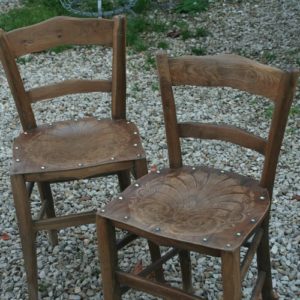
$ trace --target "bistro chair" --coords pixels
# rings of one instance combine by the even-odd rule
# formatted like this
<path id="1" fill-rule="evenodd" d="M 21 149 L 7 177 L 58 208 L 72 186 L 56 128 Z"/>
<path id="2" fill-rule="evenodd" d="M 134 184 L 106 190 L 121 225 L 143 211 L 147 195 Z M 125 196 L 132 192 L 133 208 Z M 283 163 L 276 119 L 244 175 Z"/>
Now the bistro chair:
<path id="1" fill-rule="evenodd" d="M 49 230 L 53 245 L 57 244 L 57 230 L 66 227 L 95 222 L 95 209 L 88 212 L 56 216 L 50 183 L 117 174 L 121 191 L 130 184 L 130 171 L 137 178 L 147 173 L 147 167 L 145 155 L 137 127 L 131 122 L 126 120 L 126 74 L 125 17 L 115 17 L 111 20 L 101 19 L 81 19 L 69 17 L 56 17 L 35 25 L 7 32 L 0 30 L 0 56 L 22 125 L 23 131 L 15 140 L 13 146 L 13 160 L 11 170 L 11 183 L 20 232 L 30 299 L 38 299 L 36 235 L 39 230 Z M 29 90 L 25 88 L 16 62 L 17 58 L 29 53 L 40 52 L 56 46 L 65 45 L 88 45 L 97 44 L 112 48 L 112 61 L 111 80 L 95 80 L 73 79 L 34 88 Z M 99 92 L 111 93 L 111 118 L 98 120 L 94 117 L 88 117 L 76 120 L 68 120 L 56 122 L 49 124 L 37 124 L 32 107 L 33 103 L 69 94 L 84 93 Z M 37 183 L 41 200 L 41 211 L 37 219 L 33 218 L 30 205 L 30 196 L 34 183 Z M 118 243 L 119 248 L 135 237 L 130 235 Z M 150 243 L 151 253 L 156 257 L 158 248 Z"/>
<path id="2" fill-rule="evenodd" d="M 241 285 L 253 258 L 257 255 L 258 277 L 250 299 L 274 299 L 272 287 L 268 231 L 269 217 L 273 186 L 280 149 L 299 73 L 295 71 L 286 72 L 234 55 L 223 55 L 195 57 L 168 58 L 166 54 L 158 54 L 157 62 L 164 115 L 170 167 L 152 172 L 139 179 L 96 214 L 103 288 L 105 300 L 113 300 L 120 299 L 123 285 L 166 299 L 203 299 L 193 293 L 189 250 L 221 258 L 221 268 L 223 287 L 223 299 L 228 300 L 237 300 L 242 298 Z M 275 105 L 267 140 L 240 128 L 222 124 L 177 121 L 173 86 L 189 86 L 216 87 L 228 87 L 268 98 Z M 233 143 L 256 151 L 265 156 L 260 181 L 236 173 L 204 166 L 189 166 L 182 164 L 181 141 L 184 138 L 214 139 Z M 127 273 L 118 268 L 118 260 L 115 243 L 115 228 L 125 229 L 139 236 L 146 238 L 159 245 L 173 247 L 161 259 L 147 267 L 137 274 Z M 179 254 L 184 288 L 179 289 L 164 283 L 149 279 L 147 275 L 175 254 Z M 240 251 L 242 247 L 246 249 L 243 256 Z"/>

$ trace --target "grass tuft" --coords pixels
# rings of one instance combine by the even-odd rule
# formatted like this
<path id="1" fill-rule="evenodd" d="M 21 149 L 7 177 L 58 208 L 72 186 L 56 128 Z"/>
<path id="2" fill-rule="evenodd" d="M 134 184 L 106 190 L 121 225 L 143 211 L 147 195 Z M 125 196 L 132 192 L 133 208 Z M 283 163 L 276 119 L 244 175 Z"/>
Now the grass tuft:
<path id="1" fill-rule="evenodd" d="M 179 13 L 195 13 L 205 11 L 207 10 L 209 5 L 209 1 L 207 0 L 181 0 L 177 6 L 175 7 L 175 11 Z"/>

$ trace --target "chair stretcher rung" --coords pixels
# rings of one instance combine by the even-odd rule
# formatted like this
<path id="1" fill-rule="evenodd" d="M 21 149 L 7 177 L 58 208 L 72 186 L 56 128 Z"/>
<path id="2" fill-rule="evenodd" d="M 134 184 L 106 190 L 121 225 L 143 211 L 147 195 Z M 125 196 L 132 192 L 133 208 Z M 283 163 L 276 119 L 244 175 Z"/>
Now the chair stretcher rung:
<path id="1" fill-rule="evenodd" d="M 261 271 L 258 274 L 257 280 L 251 296 L 251 299 L 249 300 L 256 300 L 260 299 L 259 297 L 262 290 L 263 285 L 265 280 L 266 274 L 265 272 Z"/>
<path id="2" fill-rule="evenodd" d="M 145 279 L 139 276 L 118 271 L 116 272 L 117 280 L 121 283 L 119 284 L 124 284 L 129 286 L 137 290 L 143 291 L 150 294 L 154 296 L 164 297 L 172 299 L 191 300 L 205 300 L 197 296 L 186 293 L 179 289 L 170 286 Z"/>
<path id="3" fill-rule="evenodd" d="M 79 213 L 66 216 L 58 216 L 54 218 L 49 218 L 37 221 L 34 222 L 34 227 L 35 231 L 44 230 L 59 229 L 67 227 L 76 226 L 86 224 L 95 223 L 95 211 L 91 211 L 89 212 Z"/>
<path id="4" fill-rule="evenodd" d="M 128 244 L 133 241 L 137 238 L 137 235 L 129 233 L 125 235 L 126 236 L 116 241 L 118 242 L 116 244 L 117 250 L 119 250 Z"/>
<path id="5" fill-rule="evenodd" d="M 261 229 L 259 229 L 257 233 L 255 235 L 248 249 L 243 261 L 242 260 L 241 269 L 241 282 L 244 279 L 250 266 L 257 249 L 258 246 L 261 240 L 263 234 L 263 230 Z"/>
<path id="6" fill-rule="evenodd" d="M 178 254 L 179 250 L 177 249 L 172 249 L 164 255 L 159 259 L 154 262 L 148 266 L 140 272 L 137 275 L 141 277 L 145 277 L 155 271 L 162 265 L 177 254 Z M 122 286 L 121 291 L 122 294 L 126 292 L 130 289 L 128 286 Z"/>

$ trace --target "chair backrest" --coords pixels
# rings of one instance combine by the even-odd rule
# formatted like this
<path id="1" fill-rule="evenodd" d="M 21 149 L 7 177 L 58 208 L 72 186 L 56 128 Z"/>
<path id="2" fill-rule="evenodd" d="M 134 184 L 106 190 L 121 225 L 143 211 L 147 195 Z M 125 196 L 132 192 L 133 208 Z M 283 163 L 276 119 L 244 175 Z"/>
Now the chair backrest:
<path id="1" fill-rule="evenodd" d="M 117 16 L 111 20 L 101 19 L 86 19 L 67 17 L 55 17 L 41 23 L 7 32 L 0 29 L 0 56 L 22 125 L 24 130 L 29 130 L 36 127 L 36 123 L 31 104 L 35 102 L 69 94 L 95 92 L 111 92 L 112 98 L 112 119 L 126 118 L 126 71 L 125 38 L 125 17 Z M 16 61 L 17 58 L 26 54 L 43 51 L 55 47 L 62 45 L 91 45 L 94 44 L 112 47 L 112 69 L 111 80 L 68 80 L 58 83 L 26 90 L 23 83 Z"/>
<path id="2" fill-rule="evenodd" d="M 262 174 L 260 181 L 261 185 L 269 190 L 271 196 L 272 192 L 280 149 L 283 138 L 289 111 L 294 95 L 299 72 L 295 70 L 285 72 L 273 67 L 267 66 L 239 56 L 226 54 L 213 56 L 186 56 L 178 58 L 168 58 L 165 53 L 159 53 L 157 57 L 157 62 L 164 115 L 170 167 L 177 168 L 182 166 L 182 160 L 180 139 L 189 137 L 196 138 L 221 140 L 229 142 L 257 151 L 265 156 Z M 243 129 L 228 125 L 223 125 L 195 122 L 178 123 L 176 115 L 176 109 L 172 87 L 180 85 L 188 85 L 208 87 L 229 87 L 257 95 L 263 96 L 274 102 L 274 110 L 267 140 L 255 135 Z"/>

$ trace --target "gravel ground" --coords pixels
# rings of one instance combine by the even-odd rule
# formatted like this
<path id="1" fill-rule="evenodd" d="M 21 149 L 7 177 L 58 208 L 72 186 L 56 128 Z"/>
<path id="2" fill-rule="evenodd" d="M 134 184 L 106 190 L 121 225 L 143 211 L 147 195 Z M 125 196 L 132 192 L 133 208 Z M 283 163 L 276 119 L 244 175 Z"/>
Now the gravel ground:
<path id="1" fill-rule="evenodd" d="M 208 54 L 225 53 L 237 53 L 271 65 L 286 68 L 300 65 L 300 0 L 279 0 L 243 1 L 214 1 L 209 11 L 192 16 L 180 15 L 180 19 L 186 21 L 192 31 L 199 27 L 207 28 L 210 33 L 207 37 L 191 38 L 184 41 L 181 37 L 175 38 L 168 37 L 164 34 L 148 34 L 147 38 L 153 46 L 144 53 L 134 53 L 128 49 L 128 118 L 136 122 L 140 129 L 150 166 L 156 164 L 159 168 L 167 164 L 166 146 L 156 71 L 146 60 L 156 52 L 158 41 L 166 41 L 169 46 L 168 52 L 173 55 L 191 54 L 193 48 L 203 48 Z M 300 86 L 291 112 L 282 149 L 275 186 L 270 231 L 274 286 L 280 299 L 295 300 L 300 298 L 300 258 L 299 203 L 295 196 L 300 194 L 300 146 L 299 141 L 300 115 Z M 95 225 L 88 225 L 59 231 L 59 245 L 53 248 L 49 244 L 45 233 L 40 233 L 37 238 L 40 293 L 42 299 L 103 299 L 99 276 L 100 272 L 96 248 Z M 0 299 L 26 299 L 26 285 L 21 248 L 9 180 L 9 169 L 12 140 L 21 130 L 2 67 L 0 67 L 0 110 L 1 114 L 0 159 L 1 176 L 0 183 L 1 202 L 0 209 Z M 189 92 L 177 88 L 175 94 L 185 99 L 184 103 L 179 103 L 181 120 L 188 118 L 210 120 L 214 113 L 218 121 L 228 121 L 265 136 L 270 119 L 271 108 L 267 102 L 237 91 L 231 99 L 227 89 L 203 90 L 196 103 L 190 98 L 198 89 L 193 89 Z M 110 54 L 109 50 L 97 47 L 80 50 L 76 48 L 58 54 L 48 53 L 26 56 L 19 64 L 27 87 L 64 78 L 67 72 L 74 77 L 80 75 L 86 78 L 104 77 L 107 72 L 106 60 Z M 257 177 L 261 168 L 262 157 L 256 153 L 218 142 L 203 142 L 199 145 L 190 140 L 183 144 L 185 159 L 188 164 L 202 164 L 217 165 L 227 170 L 233 169 Z M 102 206 L 118 192 L 116 177 L 105 179 L 82 180 L 71 184 L 57 184 L 53 185 L 58 213 L 74 212 Z M 109 96 L 102 96 L 100 105 L 98 95 L 81 95 L 33 105 L 39 122 L 46 122 L 89 115 L 93 113 L 98 117 L 109 116 L 108 108 Z M 198 294 L 210 299 L 220 299 L 221 291 L 220 268 L 215 259 L 209 259 L 193 253 L 194 284 Z M 129 270 L 136 260 L 148 261 L 145 241 L 139 241 L 121 252 L 121 266 Z M 167 278 L 175 285 L 179 284 L 179 264 L 174 260 L 166 265 Z M 178 21 L 179 17 L 166 11 L 154 11 L 149 16 L 170 22 Z M 250 288 L 254 281 L 255 269 L 245 279 L 244 290 L 245 299 L 249 299 Z M 143 293 L 129 292 L 123 299 L 156 299 Z M 0 12 L 18 4 L 17 1 L 0 0 Z M 35 191 L 33 198 L 32 210 L 37 210 L 40 205 Z M 105 60 L 99 64 L 100 54 Z M 221 154 L 226 145 L 228 152 Z M 217 101 L 209 100 L 217 97 Z"/>

